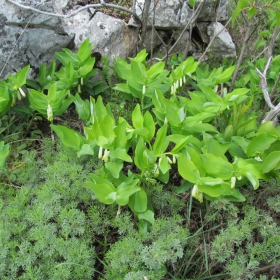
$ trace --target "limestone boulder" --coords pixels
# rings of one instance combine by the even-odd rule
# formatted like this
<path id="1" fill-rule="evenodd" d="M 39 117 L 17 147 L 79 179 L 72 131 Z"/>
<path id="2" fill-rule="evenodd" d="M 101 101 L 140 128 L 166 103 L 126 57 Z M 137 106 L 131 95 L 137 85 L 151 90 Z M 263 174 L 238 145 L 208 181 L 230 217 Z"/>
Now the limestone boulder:
<path id="1" fill-rule="evenodd" d="M 212 22 L 214 23 L 209 24 L 207 28 L 207 33 L 210 39 L 214 36 L 218 35 L 217 36 L 211 48 L 211 55 L 222 57 L 235 57 L 236 55 L 236 49 L 231 37 L 228 31 L 224 27 L 221 23 L 217 22 Z"/>

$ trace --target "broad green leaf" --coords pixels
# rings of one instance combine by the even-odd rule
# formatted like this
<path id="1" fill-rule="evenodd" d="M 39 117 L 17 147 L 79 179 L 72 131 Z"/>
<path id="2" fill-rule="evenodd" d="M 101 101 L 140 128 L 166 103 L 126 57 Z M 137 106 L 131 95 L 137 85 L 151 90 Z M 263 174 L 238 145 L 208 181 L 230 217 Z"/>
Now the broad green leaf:
<path id="1" fill-rule="evenodd" d="M 127 162 L 132 162 L 132 159 L 131 158 L 127 153 L 125 149 L 118 148 L 112 151 L 110 151 L 109 156 L 110 158 L 115 159 L 120 159 Z"/>
<path id="2" fill-rule="evenodd" d="M 232 138 L 236 144 L 240 147 L 241 147 L 241 148 L 246 155 L 248 147 L 250 141 L 243 137 L 239 136 L 233 136 Z"/>
<path id="3" fill-rule="evenodd" d="M 98 184 L 106 184 L 111 186 L 111 188 L 115 189 L 115 188 L 111 181 L 107 179 L 103 178 L 102 178 L 99 176 L 93 173 L 89 174 L 90 179 L 93 183 Z"/>
<path id="4" fill-rule="evenodd" d="M 241 96 L 243 96 L 247 94 L 250 90 L 246 88 L 239 88 L 232 91 L 232 92 L 226 95 L 224 99 L 226 102 L 231 101 L 235 101 Z"/>
<path id="5" fill-rule="evenodd" d="M 128 122 L 124 121 L 120 123 L 114 128 L 115 137 L 114 144 L 114 148 L 116 149 L 118 148 L 125 149 L 127 144 L 127 138 L 126 131 L 127 123 Z"/>
<path id="6" fill-rule="evenodd" d="M 190 6 L 193 7 L 194 7 L 194 6 L 196 2 L 196 0 L 190 0 L 189 3 Z"/>
<path id="7" fill-rule="evenodd" d="M 28 65 L 26 66 L 19 71 L 16 75 L 16 78 L 19 84 L 17 85 L 20 87 L 21 87 L 26 84 L 26 81 L 27 77 L 30 67 L 30 65 Z"/>
<path id="8" fill-rule="evenodd" d="M 202 155 L 201 156 L 204 168 L 207 174 L 208 174 L 213 177 L 220 178 L 224 180 L 227 180 L 231 178 L 233 173 L 233 169 L 232 164 L 222 158 L 216 156 L 212 154 L 207 153 Z"/>
<path id="9" fill-rule="evenodd" d="M 176 190 L 176 193 L 181 194 L 185 193 L 193 187 L 193 183 L 186 181 L 184 181 L 182 185 Z"/>
<path id="10" fill-rule="evenodd" d="M 200 177 L 197 183 L 199 185 L 213 186 L 220 185 L 225 182 L 220 178 L 205 177 L 201 177 L 201 179 Z"/>
<path id="11" fill-rule="evenodd" d="M 156 135 L 156 139 L 155 142 L 153 146 L 153 151 L 155 155 L 158 155 L 163 153 L 164 152 L 163 149 L 166 136 L 167 132 L 167 124 L 164 124 L 158 131 Z"/>
<path id="12" fill-rule="evenodd" d="M 84 155 L 94 155 L 94 153 L 93 146 L 89 144 L 83 144 L 81 149 L 77 152 L 77 156 L 80 157 Z"/>
<path id="13" fill-rule="evenodd" d="M 76 94 L 75 97 L 72 97 L 74 101 L 76 110 L 78 114 L 79 118 L 80 119 L 82 119 L 86 124 L 89 120 L 90 116 L 90 107 L 89 100 L 82 100 L 79 94 Z"/>
<path id="14" fill-rule="evenodd" d="M 61 125 L 56 125 L 50 124 L 51 127 L 55 132 L 62 142 L 62 144 L 75 150 L 78 151 L 80 150 L 83 144 L 86 144 L 86 140 L 80 133 L 68 128 Z"/>
<path id="15" fill-rule="evenodd" d="M 188 146 L 187 145 L 186 150 L 187 158 L 191 160 L 197 168 L 199 172 L 200 176 L 205 177 L 206 173 L 204 168 L 203 165 L 202 160 L 200 156 L 200 151 L 195 150 L 195 148 Z"/>
<path id="16" fill-rule="evenodd" d="M 93 107 L 93 114 L 97 117 L 98 123 L 102 123 L 100 122 L 106 117 L 104 116 L 108 115 L 108 113 L 106 108 L 103 103 L 102 98 L 101 96 L 98 96 L 97 100 Z"/>
<path id="17" fill-rule="evenodd" d="M 246 172 L 245 175 L 251 183 L 255 191 L 259 186 L 259 182 L 258 177 L 257 177 L 253 174 L 249 172 Z"/>
<path id="18" fill-rule="evenodd" d="M 183 126 L 182 128 L 186 133 L 191 134 L 207 132 L 219 133 L 219 132 L 213 125 L 206 123 L 198 123 L 192 126 L 187 125 L 189 124 L 183 124 Z"/>
<path id="19" fill-rule="evenodd" d="M 259 49 L 261 47 L 266 45 L 267 44 L 267 40 L 262 39 L 258 41 L 255 45 L 255 49 Z"/>
<path id="20" fill-rule="evenodd" d="M 117 188 L 117 193 L 116 200 L 117 204 L 122 205 L 120 206 L 126 205 L 130 202 L 129 201 L 130 196 L 137 192 L 141 190 L 142 189 L 134 184 L 132 184 L 126 185 L 125 183 L 123 184 Z M 137 185 L 138 180 L 135 180 L 135 181 Z"/>
<path id="21" fill-rule="evenodd" d="M 78 69 L 78 73 L 79 73 L 81 77 L 85 77 L 86 75 L 90 73 L 90 72 L 93 68 L 95 63 L 95 58 L 90 58 Z"/>
<path id="22" fill-rule="evenodd" d="M 216 79 L 219 84 L 221 84 L 229 81 L 232 77 L 234 71 L 236 67 L 235 65 L 233 66 L 231 66 L 224 71 L 220 75 L 216 76 Z"/>
<path id="23" fill-rule="evenodd" d="M 241 201 L 239 202 L 245 201 L 245 199 L 241 193 L 235 188 L 231 188 L 229 183 L 228 183 L 225 182 L 220 185 L 217 185 L 209 187 L 208 185 L 199 185 L 198 188 L 201 191 L 205 194 L 211 197 L 216 197 L 223 196 L 228 197 L 229 200 L 230 198 L 230 201 Z"/>
<path id="24" fill-rule="evenodd" d="M 45 116 L 47 115 L 47 111 L 48 105 L 47 96 L 43 94 L 44 93 L 32 89 L 28 89 L 29 92 L 28 97 L 30 103 L 33 108 L 33 109 L 37 111 Z"/>
<path id="25" fill-rule="evenodd" d="M 185 117 L 185 110 L 182 106 L 182 108 L 178 108 L 176 104 L 173 102 L 169 100 L 165 100 L 166 106 L 166 117 L 168 121 L 171 125 L 172 126 L 177 127 L 182 125 L 180 124 L 184 121 Z"/>
<path id="26" fill-rule="evenodd" d="M 199 178 L 200 176 L 198 169 L 193 162 L 189 159 L 183 154 L 179 154 L 178 161 L 178 170 L 180 175 L 186 180 L 195 184 Z"/>
<path id="27" fill-rule="evenodd" d="M 145 67 L 142 63 L 134 61 L 131 61 L 131 74 L 132 74 L 131 78 L 135 80 L 134 81 L 140 84 L 140 85 L 144 85 L 146 82 L 146 71 Z"/>
<path id="28" fill-rule="evenodd" d="M 146 111 L 144 115 L 144 119 L 143 126 L 148 129 L 149 132 L 148 133 L 146 137 L 145 136 L 145 140 L 149 142 L 153 139 L 155 132 L 155 123 L 151 114 L 149 111 Z"/>
<path id="29" fill-rule="evenodd" d="M 114 137 L 115 136 L 114 131 L 115 122 L 113 118 L 108 114 L 107 114 L 102 121 L 101 121 L 99 126 L 101 131 L 102 131 L 103 136 L 105 136 L 107 138 L 111 137 L 110 136 Z"/>
<path id="30" fill-rule="evenodd" d="M 111 185 L 103 183 L 101 184 L 96 184 L 92 182 L 87 182 L 87 187 L 94 192 L 99 202 L 101 202 L 105 204 L 112 204 L 114 203 L 116 199 L 115 198 L 112 194 L 116 193 L 116 189 Z"/>
<path id="31" fill-rule="evenodd" d="M 117 90 L 123 92 L 131 94 L 129 93 L 131 93 L 129 88 L 128 84 L 122 83 L 118 83 L 120 84 L 116 84 L 116 86 L 112 88 L 115 90 Z"/>
<path id="32" fill-rule="evenodd" d="M 232 124 L 229 124 L 225 129 L 224 134 L 224 138 L 226 141 L 230 141 L 233 135 L 234 129 Z"/>
<path id="33" fill-rule="evenodd" d="M 232 16 L 232 27 L 233 29 L 234 25 L 236 19 L 240 14 L 242 11 L 242 9 L 238 8 L 237 8 L 233 11 Z"/>
<path id="34" fill-rule="evenodd" d="M 4 141 L 1 141 L 0 144 L 0 169 L 4 169 L 6 166 L 6 160 L 9 154 L 10 150 L 10 146 L 9 144 L 5 144 Z"/>
<path id="35" fill-rule="evenodd" d="M 4 115 L 10 108 L 11 103 L 11 99 L 9 94 L 7 86 L 6 86 L 0 89 L 0 116 Z"/>
<path id="36" fill-rule="evenodd" d="M 146 220 L 152 224 L 154 223 L 154 212 L 150 211 L 152 210 L 148 210 L 143 213 L 140 213 L 137 215 L 140 220 L 142 220 L 140 219 Z"/>
<path id="37" fill-rule="evenodd" d="M 202 112 L 193 116 L 189 116 L 185 118 L 184 123 L 185 124 L 189 125 L 187 126 L 192 126 L 203 121 L 206 122 L 210 122 L 215 116 L 215 114 L 206 112 Z"/>
<path id="38" fill-rule="evenodd" d="M 217 104 L 222 103 L 222 99 L 214 90 L 209 87 L 205 86 L 201 84 L 199 84 L 199 86 L 202 91 L 205 95 L 205 98 L 206 96 L 208 102 L 213 102 Z"/>
<path id="39" fill-rule="evenodd" d="M 148 52 L 147 54 L 146 49 L 144 49 L 138 53 L 135 58 L 132 58 L 130 59 L 131 61 L 142 62 L 145 60 L 148 55 Z"/>
<path id="40" fill-rule="evenodd" d="M 265 173 L 267 173 L 274 169 L 276 167 L 278 167 L 280 160 L 280 151 L 273 151 L 264 159 L 263 163 L 263 167 L 262 171 Z"/>
<path id="41" fill-rule="evenodd" d="M 133 125 L 136 129 L 140 129 L 143 128 L 143 124 L 144 120 L 143 116 L 141 112 L 140 106 L 141 105 L 137 104 L 134 109 L 132 113 L 132 119 Z"/>
<path id="42" fill-rule="evenodd" d="M 110 171 L 111 175 L 115 178 L 119 178 L 120 174 L 121 169 L 122 171 L 123 166 L 123 162 L 121 161 L 116 161 L 112 162 L 107 162 L 105 163 L 105 167 Z"/>
<path id="43" fill-rule="evenodd" d="M 134 162 L 137 167 L 141 170 L 143 170 L 147 167 L 148 163 L 148 158 L 144 156 L 144 152 L 146 151 L 146 147 L 144 141 L 144 140 L 142 137 L 138 140 L 135 150 Z"/>
<path id="44" fill-rule="evenodd" d="M 179 139 L 179 141 L 177 143 L 174 141 L 176 143 L 175 147 L 171 150 L 171 153 L 175 154 L 177 153 L 183 148 L 187 145 L 192 138 L 193 136 L 191 135 L 189 136 L 185 136 L 181 139 Z"/>
<path id="45" fill-rule="evenodd" d="M 67 53 L 65 50 L 67 49 L 63 49 L 64 51 L 65 52 L 57 52 L 55 53 L 55 57 L 62 63 L 65 68 L 66 66 L 66 65 L 70 63 L 74 65 L 75 65 L 76 69 L 77 68 L 79 64 L 79 60 L 78 55 L 75 54 L 68 50 L 67 51 Z"/>
<path id="46" fill-rule="evenodd" d="M 171 168 L 170 164 L 167 159 L 167 156 L 166 155 L 162 155 L 161 160 L 159 166 L 159 168 L 163 174 L 164 174 L 170 170 Z"/>
<path id="47" fill-rule="evenodd" d="M 249 142 L 247 150 L 247 156 L 249 156 L 249 157 L 255 154 L 263 151 L 267 149 L 271 146 L 271 144 L 277 141 L 278 137 L 275 137 L 277 136 L 266 133 L 262 133 L 257 136 Z"/>
<path id="48" fill-rule="evenodd" d="M 225 148 L 217 141 L 211 136 L 210 135 L 209 142 L 208 140 L 206 144 L 205 142 L 206 153 L 213 154 L 218 157 L 225 158 L 224 153 L 225 155 L 226 150 L 222 149 Z"/>
<path id="49" fill-rule="evenodd" d="M 254 7 L 250 8 L 248 10 L 248 19 L 252 18 L 258 11 L 258 9 Z"/>
<path id="50" fill-rule="evenodd" d="M 87 39 L 83 41 L 83 42 L 80 46 L 78 50 L 77 54 L 81 62 L 83 62 L 87 60 L 91 55 L 92 45 L 89 40 L 89 38 L 87 38 Z"/>
<path id="51" fill-rule="evenodd" d="M 164 71 L 164 69 L 165 63 L 163 62 L 159 62 L 155 64 L 146 72 L 147 77 L 148 76 L 149 77 L 159 74 L 163 71 Z"/>
<path id="52" fill-rule="evenodd" d="M 273 122 L 272 121 L 269 121 L 262 123 L 257 133 L 257 136 L 264 133 L 265 134 L 267 134 L 272 135 L 276 137 L 280 137 L 280 134 L 274 126 Z"/>
<path id="53" fill-rule="evenodd" d="M 130 196 L 129 200 L 129 204 L 128 204 L 130 208 L 131 208 L 133 212 L 139 212 L 137 213 L 144 212 L 147 210 L 147 204 L 148 200 L 147 199 L 147 195 L 144 189 L 141 188 L 139 191 Z"/>
<path id="54" fill-rule="evenodd" d="M 243 9 L 250 4 L 250 1 L 248 0 L 239 0 L 237 4 L 237 8 L 241 9 L 242 10 Z"/>

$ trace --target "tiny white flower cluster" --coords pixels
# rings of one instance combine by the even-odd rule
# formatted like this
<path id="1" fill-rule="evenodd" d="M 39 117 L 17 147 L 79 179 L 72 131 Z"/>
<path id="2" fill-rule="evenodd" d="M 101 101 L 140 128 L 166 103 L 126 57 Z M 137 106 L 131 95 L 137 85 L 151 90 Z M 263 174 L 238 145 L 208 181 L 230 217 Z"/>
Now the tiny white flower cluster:
<path id="1" fill-rule="evenodd" d="M 186 83 L 186 78 L 185 75 L 182 79 L 181 77 L 179 81 L 178 79 L 176 82 L 175 81 L 171 87 L 171 95 L 175 95 L 178 88 L 182 88 L 180 87 L 184 86 L 182 85 Z"/>
<path id="2" fill-rule="evenodd" d="M 142 90 L 142 94 L 145 95 L 146 93 L 146 87 L 147 86 L 143 85 Z"/>
<path id="3" fill-rule="evenodd" d="M 104 151 L 104 156 L 103 153 L 103 147 L 100 146 L 98 156 L 99 159 L 101 159 L 105 162 L 109 161 L 108 160 L 108 158 L 110 151 L 106 149 Z"/>
<path id="4" fill-rule="evenodd" d="M 51 106 L 49 105 L 51 104 L 48 104 L 47 111 L 47 119 L 52 122 L 54 117 L 53 116 L 53 111 Z"/>
<path id="5" fill-rule="evenodd" d="M 192 189 L 192 193 L 191 191 L 192 197 L 193 197 L 197 199 L 198 201 L 202 203 L 203 201 L 203 193 L 199 191 L 198 186 L 196 185 L 194 185 Z"/>
<path id="6" fill-rule="evenodd" d="M 14 90 L 18 90 L 17 95 L 18 100 L 20 101 L 22 97 L 26 97 L 26 95 L 24 91 L 23 92 L 22 88 L 15 85 L 13 88 Z"/>

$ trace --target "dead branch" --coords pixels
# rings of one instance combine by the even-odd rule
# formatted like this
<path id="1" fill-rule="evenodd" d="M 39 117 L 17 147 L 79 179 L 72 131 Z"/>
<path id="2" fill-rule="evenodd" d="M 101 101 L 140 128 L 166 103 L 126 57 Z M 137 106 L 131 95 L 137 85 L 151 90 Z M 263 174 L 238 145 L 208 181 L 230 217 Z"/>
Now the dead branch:
<path id="1" fill-rule="evenodd" d="M 102 3 L 98 4 L 90 4 L 82 7 L 76 10 L 69 14 L 64 15 L 60 14 L 47 12 L 39 10 L 30 6 L 23 5 L 12 0 L 5 0 L 13 4 L 27 10 L 30 10 L 35 12 L 52 16 L 57 17 L 63 18 L 64 19 L 72 17 L 76 15 L 82 11 L 91 8 L 96 8 L 105 7 L 109 8 L 118 9 L 129 13 L 132 14 L 136 21 L 138 21 L 140 24 L 141 22 L 141 21 L 137 14 L 134 11 L 124 7 L 118 5 L 112 4 L 108 4 L 101 0 L 100 2 Z"/>
<path id="2" fill-rule="evenodd" d="M 231 19 L 231 16 L 230 18 L 225 25 L 225 27 L 224 25 L 222 29 L 221 27 L 221 30 L 216 34 L 214 34 L 214 35 L 210 41 L 204 52 L 200 57 L 198 61 L 202 61 L 202 60 L 210 48 L 214 41 L 221 33 L 222 32 L 226 29 L 227 25 L 230 23 Z"/>
<path id="3" fill-rule="evenodd" d="M 276 124 L 278 119 L 277 117 L 280 112 L 280 103 L 279 103 L 275 106 L 272 104 L 270 96 L 268 90 L 267 80 L 266 78 L 267 72 L 269 68 L 272 59 L 272 55 L 268 60 L 268 61 L 263 72 L 263 73 L 258 69 L 256 67 L 256 70 L 258 74 L 260 77 L 261 83 L 260 83 L 264 96 L 265 101 L 270 110 L 266 116 L 262 121 L 262 123 L 267 121 L 271 121 L 271 120 Z"/>

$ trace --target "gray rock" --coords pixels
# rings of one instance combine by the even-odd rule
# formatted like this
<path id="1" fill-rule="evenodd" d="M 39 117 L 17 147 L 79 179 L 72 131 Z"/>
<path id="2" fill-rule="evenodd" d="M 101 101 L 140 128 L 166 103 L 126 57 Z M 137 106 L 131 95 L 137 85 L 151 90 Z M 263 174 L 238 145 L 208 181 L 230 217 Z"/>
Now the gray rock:
<path id="1" fill-rule="evenodd" d="M 156 1 L 156 5 L 154 5 L 155 1 L 151 1 L 151 5 L 149 10 L 148 27 L 151 28 L 153 22 L 153 18 L 155 15 L 154 22 L 154 27 L 161 29 L 174 29 L 183 28 L 192 14 L 192 9 L 188 6 L 188 1 L 176 0 L 160 0 Z M 136 0 L 136 6 L 135 10 L 137 15 L 142 19 L 142 12 L 144 7 L 145 0 Z"/>
<path id="2" fill-rule="evenodd" d="M 197 19 L 197 21 L 206 22 L 226 21 L 229 17 L 228 12 L 228 7 L 229 1 L 227 0 L 215 0 L 217 1 L 209 0 L 202 0 L 205 1 L 202 9 Z M 196 1 L 196 5 L 197 7 L 201 0 Z"/>
<path id="3" fill-rule="evenodd" d="M 123 21 L 112 17 L 94 9 L 86 9 L 71 18 L 62 18 L 35 12 L 21 8 L 5 0 L 0 0 L 0 80 L 29 64 L 33 70 L 38 69 L 43 62 L 50 62 L 54 57 L 54 53 L 66 47 L 76 50 L 85 39 L 89 38 L 94 47 L 93 51 L 107 56 L 111 59 L 116 56 L 123 58 L 134 55 L 141 49 L 137 49 L 140 29 L 139 24 L 131 21 L 131 27 Z M 157 0 L 155 7 L 153 0 L 150 9 L 148 26 L 150 30 L 155 10 L 155 27 L 161 39 L 155 35 L 151 39 L 151 31 L 147 34 L 145 45 L 149 52 L 153 46 L 153 52 L 166 54 L 165 44 L 169 44 L 169 48 L 177 40 L 186 24 L 192 16 L 193 10 L 189 5 L 189 1 L 181 0 Z M 193 44 L 190 49 L 196 48 L 200 44 L 207 45 L 212 36 L 222 25 L 215 20 L 227 20 L 227 6 L 228 0 L 205 0 L 204 5 L 193 33 L 197 38 L 192 37 Z M 68 14 L 81 7 L 79 0 L 59 0 L 55 1 L 35 0 L 21 1 L 15 0 L 25 5 L 29 5 L 40 10 L 63 15 Z M 235 55 L 235 47 L 227 31 L 223 31 L 218 37 L 212 50 L 220 55 L 229 56 Z M 181 39 L 171 53 L 184 53 L 190 35 L 186 30 Z M 137 0 L 135 10 L 141 19 L 145 0 Z"/>
<path id="4" fill-rule="evenodd" d="M 83 11 L 72 18 L 64 20 L 64 30 L 69 34 L 75 35 L 74 43 L 77 49 L 86 38 L 89 38 L 94 47 L 94 51 L 112 58 L 117 56 L 124 58 L 131 55 L 136 52 L 136 50 L 138 29 L 129 26 L 122 20 L 115 18 L 97 11 L 92 19 L 87 11 Z"/>
<path id="5" fill-rule="evenodd" d="M 3 79 L 9 74 L 13 74 L 28 64 L 30 64 L 34 69 L 39 67 L 44 62 L 48 62 L 54 58 L 54 53 L 64 47 L 67 47 L 73 39 L 73 35 L 68 35 L 61 26 L 61 19 L 57 17 L 52 17 L 48 15 L 40 14 L 27 10 L 21 9 L 18 7 L 3 0 L 0 0 L 0 33 L 1 37 L 0 46 L 0 78 Z M 52 12 L 51 3 L 43 3 L 39 8 L 46 11 Z"/>
<path id="6" fill-rule="evenodd" d="M 154 16 L 154 27 L 161 29 L 180 29 L 184 28 L 191 18 L 193 14 L 193 8 L 190 7 L 189 0 L 158 0 L 154 6 L 154 1 L 151 2 L 151 5 L 149 10 L 148 27 L 152 28 L 153 18 Z M 203 0 L 204 2 L 202 9 L 199 14 L 197 21 L 207 22 L 218 21 L 223 21 L 228 19 L 228 0 Z M 142 14 L 144 7 L 145 0 L 136 0 L 135 10 L 138 16 L 142 19 Z M 196 1 L 196 8 L 201 2 L 201 0 Z"/>
<path id="7" fill-rule="evenodd" d="M 214 42 L 211 48 L 211 54 L 215 56 L 224 57 L 235 57 L 236 55 L 236 49 L 231 37 L 227 30 L 228 29 L 224 29 L 217 37 Z M 208 28 L 207 32 L 210 38 L 210 39 L 221 31 L 224 27 L 221 23 L 217 22 L 218 23 L 211 23 L 208 27 Z"/>

